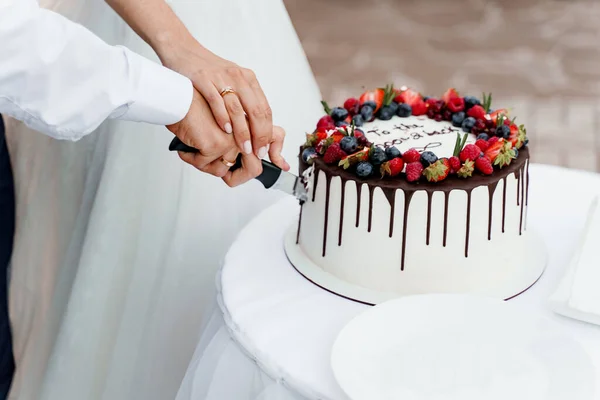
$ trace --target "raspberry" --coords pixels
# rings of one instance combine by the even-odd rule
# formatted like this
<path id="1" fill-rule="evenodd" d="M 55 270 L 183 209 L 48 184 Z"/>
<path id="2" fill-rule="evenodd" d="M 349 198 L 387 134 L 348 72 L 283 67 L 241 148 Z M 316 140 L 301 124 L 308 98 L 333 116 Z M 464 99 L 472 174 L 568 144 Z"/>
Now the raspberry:
<path id="1" fill-rule="evenodd" d="M 410 149 L 404 153 L 402 159 L 403 157 L 404 162 L 407 164 L 415 162 L 419 162 L 421 157 L 420 153 L 415 149 L 413 148 L 414 149 Z"/>
<path id="2" fill-rule="evenodd" d="M 459 158 L 454 156 L 449 158 L 449 161 L 452 173 L 456 173 L 461 167 L 461 162 Z"/>
<path id="3" fill-rule="evenodd" d="M 332 143 L 327 149 L 323 157 L 324 162 L 328 164 L 332 164 L 337 162 L 341 160 L 342 158 L 346 156 L 346 153 L 343 151 L 338 143 Z"/>
<path id="4" fill-rule="evenodd" d="M 320 131 L 325 131 L 333 129 L 335 129 L 335 123 L 332 117 L 328 115 L 324 116 L 318 121 L 317 126 L 317 130 Z"/>
<path id="5" fill-rule="evenodd" d="M 475 168 L 482 173 L 486 175 L 491 175 L 493 172 L 493 167 L 490 160 L 488 158 L 484 157 L 479 157 L 475 162 Z"/>
<path id="6" fill-rule="evenodd" d="M 485 119 L 485 111 L 483 107 L 479 105 L 475 105 L 467 111 L 467 115 L 476 119 Z"/>
<path id="7" fill-rule="evenodd" d="M 424 168 L 420 162 L 412 162 L 406 165 L 406 173 L 407 181 L 410 182 L 414 182 L 418 181 L 421 177 Z"/>
<path id="8" fill-rule="evenodd" d="M 447 108 L 453 113 L 460 112 L 458 111 L 463 111 L 465 107 L 465 103 L 463 98 L 459 97 L 458 97 L 451 99 L 447 104 Z"/>
<path id="9" fill-rule="evenodd" d="M 473 144 L 467 144 L 460 153 L 460 160 L 464 162 L 467 160 L 471 160 L 473 161 L 481 157 L 481 149 L 477 146 Z"/>
<path id="10" fill-rule="evenodd" d="M 482 139 L 478 139 L 475 144 L 476 146 L 480 148 L 481 151 L 485 152 L 489 146 L 489 143 L 486 141 Z"/>
<path id="11" fill-rule="evenodd" d="M 495 136 L 491 137 L 490 137 L 488 141 L 488 146 L 490 146 L 494 144 L 498 141 L 500 140 L 500 138 Z"/>
<path id="12" fill-rule="evenodd" d="M 344 103 L 344 107 L 349 113 L 349 114 L 353 116 L 359 113 L 360 109 L 360 103 L 358 99 L 354 98 L 348 98 Z"/>

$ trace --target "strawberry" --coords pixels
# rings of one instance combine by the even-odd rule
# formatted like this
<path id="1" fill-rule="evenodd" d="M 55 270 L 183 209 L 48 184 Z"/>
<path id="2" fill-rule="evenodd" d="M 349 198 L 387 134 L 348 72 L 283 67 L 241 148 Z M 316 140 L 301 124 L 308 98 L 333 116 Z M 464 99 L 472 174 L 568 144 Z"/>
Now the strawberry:
<path id="1" fill-rule="evenodd" d="M 485 115 L 486 113 L 483 107 L 479 105 L 476 105 L 472 107 L 467 111 L 467 115 L 476 119 L 485 119 Z"/>
<path id="2" fill-rule="evenodd" d="M 335 123 L 332 117 L 328 115 L 326 115 L 319 119 L 319 120 L 317 124 L 317 129 L 318 131 L 322 131 L 324 132 L 328 130 L 335 129 Z"/>
<path id="3" fill-rule="evenodd" d="M 380 170 L 382 177 L 387 175 L 393 177 L 399 175 L 402 171 L 404 167 L 404 161 L 398 157 L 386 162 L 381 165 Z"/>
<path id="4" fill-rule="evenodd" d="M 442 99 L 446 105 L 449 105 L 453 100 L 458 99 L 462 99 L 458 93 L 454 88 L 449 88 L 446 92 L 442 97 Z M 464 100 L 463 102 L 463 107 L 464 105 Z"/>
<path id="5" fill-rule="evenodd" d="M 492 143 L 492 138 L 487 142 L 491 144 L 490 145 L 486 151 L 484 153 L 484 157 L 488 158 L 493 163 L 500 152 L 503 147 L 505 142 L 504 139 L 500 138 Z"/>
<path id="6" fill-rule="evenodd" d="M 461 162 L 459 158 L 455 156 L 453 156 L 449 158 L 449 161 L 451 169 L 451 173 L 456 173 L 461 167 Z"/>
<path id="7" fill-rule="evenodd" d="M 331 136 L 333 139 L 334 143 L 338 143 L 347 135 L 342 132 L 338 131 L 337 131 Z"/>
<path id="8" fill-rule="evenodd" d="M 466 178 L 471 177 L 474 170 L 474 162 L 470 160 L 467 160 L 457 172 L 458 177 L 462 178 Z"/>
<path id="9" fill-rule="evenodd" d="M 328 135 L 326 131 L 319 131 L 316 133 L 316 137 L 317 141 L 320 141 L 325 139 L 329 136 Z"/>
<path id="10" fill-rule="evenodd" d="M 500 140 L 500 138 L 495 136 L 493 136 L 488 139 L 488 145 L 490 146 L 494 144 Z"/>
<path id="11" fill-rule="evenodd" d="M 338 164 L 339 166 L 345 168 L 343 169 L 348 169 L 349 167 L 358 163 L 361 161 L 367 161 L 369 158 L 370 147 L 367 147 L 354 153 L 346 156 L 341 159 Z"/>
<path id="12" fill-rule="evenodd" d="M 416 116 L 423 115 L 427 112 L 427 105 L 423 99 L 421 94 L 412 89 L 406 89 L 396 96 L 394 100 L 399 103 L 404 103 L 410 105 L 412 109 L 412 115 Z"/>
<path id="13" fill-rule="evenodd" d="M 481 156 L 481 149 L 477 146 L 473 144 L 469 144 L 465 146 L 464 147 L 460 153 L 460 160 L 463 162 L 470 160 L 474 161 Z"/>
<path id="14" fill-rule="evenodd" d="M 385 93 L 384 89 L 379 88 L 375 90 L 366 92 L 361 95 L 359 100 L 361 107 L 366 101 L 374 102 L 376 106 L 374 112 L 376 112 L 380 109 L 383 104 Z"/>
<path id="15" fill-rule="evenodd" d="M 504 141 L 503 139 L 503 144 L 501 148 L 497 152 L 492 162 L 494 166 L 498 166 L 501 170 L 504 167 L 509 165 L 516 156 L 516 153 L 509 141 Z"/>
<path id="16" fill-rule="evenodd" d="M 412 148 L 411 148 L 403 154 L 402 158 L 406 164 L 414 162 L 419 162 L 420 160 L 421 155 L 420 154 L 416 149 Z"/>
<path id="17" fill-rule="evenodd" d="M 510 141 L 513 147 L 517 147 L 518 140 L 519 136 L 519 129 L 517 125 L 513 123 L 512 122 L 509 126 L 510 130 L 510 135 L 508 140 Z"/>
<path id="18" fill-rule="evenodd" d="M 489 146 L 489 144 L 486 140 L 480 139 L 478 139 L 475 144 L 481 151 L 485 152 Z"/>
<path id="19" fill-rule="evenodd" d="M 465 106 L 464 99 L 460 97 L 455 97 L 457 98 L 452 98 L 447 104 L 447 108 L 453 113 L 459 112 L 464 110 Z"/>
<path id="20" fill-rule="evenodd" d="M 424 169 L 423 174 L 429 182 L 439 182 L 447 178 L 450 172 L 451 168 L 448 159 L 443 158 L 438 160 Z"/>
<path id="21" fill-rule="evenodd" d="M 337 162 L 341 160 L 346 155 L 341 148 L 338 143 L 332 143 L 327 149 L 323 157 L 324 162 L 328 164 L 332 164 Z"/>
<path id="22" fill-rule="evenodd" d="M 493 167 L 490 160 L 488 158 L 484 157 L 479 157 L 475 162 L 475 168 L 482 173 L 486 175 L 491 175 L 493 172 Z"/>
<path id="23" fill-rule="evenodd" d="M 406 173 L 407 181 L 410 182 L 414 182 L 418 181 L 421 177 L 423 171 L 423 167 L 421 163 L 419 162 L 411 162 L 406 165 Z"/>
<path id="24" fill-rule="evenodd" d="M 504 109 L 500 109 L 498 110 L 493 111 L 495 112 L 490 113 L 490 118 L 493 122 L 495 125 L 497 122 L 497 120 L 500 115 L 503 115 L 507 117 L 509 116 L 508 110 Z"/>
<path id="25" fill-rule="evenodd" d="M 358 99 L 354 98 L 348 98 L 344 103 L 343 107 L 349 112 L 350 116 L 357 115 L 360 110 L 360 102 Z"/>
<path id="26" fill-rule="evenodd" d="M 316 144 L 315 148 L 317 152 L 321 155 L 324 155 L 329 146 L 334 143 L 333 138 L 331 137 L 327 137 L 329 138 L 320 141 Z"/>

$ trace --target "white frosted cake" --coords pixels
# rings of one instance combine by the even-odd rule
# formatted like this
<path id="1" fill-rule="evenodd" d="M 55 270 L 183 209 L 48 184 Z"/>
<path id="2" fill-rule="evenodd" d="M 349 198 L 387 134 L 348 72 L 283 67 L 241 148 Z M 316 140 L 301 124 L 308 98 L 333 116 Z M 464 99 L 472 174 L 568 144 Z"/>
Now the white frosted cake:
<path id="1" fill-rule="evenodd" d="M 460 97 L 452 88 L 440 99 L 425 98 L 411 89 L 396 90 L 389 86 L 366 94 L 359 99 L 350 99 L 341 107 L 331 110 L 324 104 L 328 115 L 322 118 L 301 151 L 301 171 L 307 179 L 310 199 L 302 206 L 293 249 L 287 249 L 290 260 L 303 275 L 326 289 L 357 300 L 371 303 L 402 295 L 428 293 L 479 293 L 508 298 L 525 290 L 539 278 L 544 264 L 537 242 L 528 239 L 527 220 L 529 178 L 529 157 L 525 128 L 508 119 L 506 110 L 491 111 L 488 96 L 481 102 L 473 97 Z"/>

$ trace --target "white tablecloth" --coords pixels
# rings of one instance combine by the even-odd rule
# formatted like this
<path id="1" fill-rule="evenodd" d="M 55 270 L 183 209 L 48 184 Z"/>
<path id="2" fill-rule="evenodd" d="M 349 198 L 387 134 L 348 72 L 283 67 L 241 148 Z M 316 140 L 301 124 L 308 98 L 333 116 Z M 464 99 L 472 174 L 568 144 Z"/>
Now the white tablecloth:
<path id="1" fill-rule="evenodd" d="M 176 400 L 252 400 L 347 399 L 335 381 L 330 366 L 330 351 L 337 334 L 350 320 L 369 307 L 336 296 L 318 288 L 298 274 L 287 261 L 283 248 L 283 233 L 298 218 L 298 205 L 291 197 L 265 211 L 246 227 L 228 253 L 218 279 L 217 305 L 202 337 Z M 600 194 L 600 175 L 548 166 L 531 165 L 530 207 L 528 227 L 540 231 L 548 247 L 550 262 L 542 278 L 530 290 L 510 301 L 544 315 L 567 327 L 583 344 L 596 366 L 597 383 L 600 388 L 600 327 L 558 316 L 548 309 L 546 300 L 556 286 L 568 261 L 583 225 L 587 208 L 594 194 Z"/>

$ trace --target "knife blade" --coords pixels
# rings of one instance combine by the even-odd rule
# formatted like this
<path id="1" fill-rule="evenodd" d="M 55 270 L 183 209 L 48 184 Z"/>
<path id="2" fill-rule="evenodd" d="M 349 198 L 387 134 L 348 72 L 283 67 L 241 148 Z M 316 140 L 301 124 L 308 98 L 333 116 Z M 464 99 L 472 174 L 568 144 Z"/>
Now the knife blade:
<path id="1" fill-rule="evenodd" d="M 295 197 L 303 204 L 308 198 L 308 190 L 303 178 L 296 175 L 290 172 L 284 171 L 271 162 L 265 160 L 261 160 L 263 168 L 263 172 L 255 178 L 262 183 L 265 188 L 270 189 L 277 189 Z M 185 145 L 179 138 L 175 137 L 171 142 L 169 146 L 169 151 L 180 151 L 190 153 L 199 153 L 198 149 Z M 230 168 L 231 172 L 242 167 L 242 154 L 237 157 L 235 165 Z"/>

